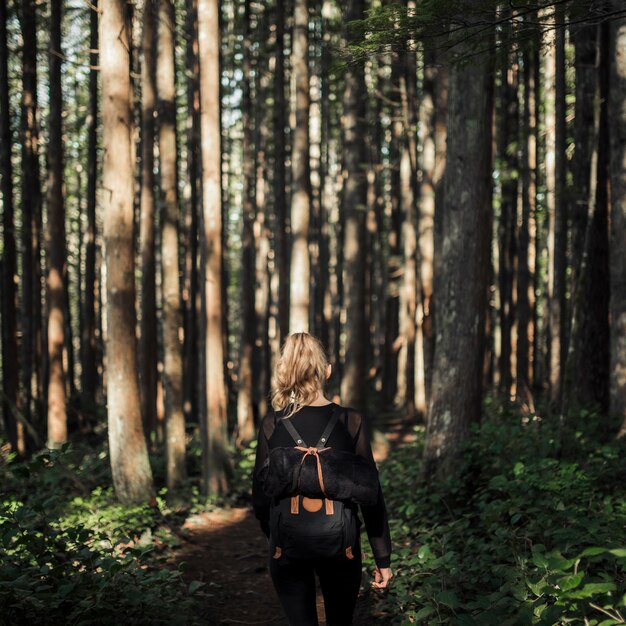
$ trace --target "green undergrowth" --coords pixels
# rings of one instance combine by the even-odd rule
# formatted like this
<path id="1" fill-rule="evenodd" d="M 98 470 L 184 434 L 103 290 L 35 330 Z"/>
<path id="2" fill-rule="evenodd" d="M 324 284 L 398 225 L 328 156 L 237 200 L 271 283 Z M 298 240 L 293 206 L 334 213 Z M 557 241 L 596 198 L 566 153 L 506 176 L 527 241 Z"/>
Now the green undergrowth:
<path id="1" fill-rule="evenodd" d="M 424 428 L 416 427 L 416 441 L 393 452 L 388 460 L 381 464 L 381 480 L 389 512 L 394 548 L 393 566 L 395 577 L 381 604 L 393 624 L 448 624 L 462 626 L 564 625 L 605 626 L 625 623 L 626 611 L 626 486 L 624 464 L 626 445 L 606 437 L 611 430 L 605 416 L 586 412 L 571 418 L 560 447 L 556 419 L 536 415 L 522 416 L 506 405 L 489 404 L 481 425 L 476 425 L 464 453 L 464 464 L 459 473 L 444 483 L 425 485 L 419 480 Z"/>
<path id="2" fill-rule="evenodd" d="M 244 476 L 247 472 L 245 453 L 239 453 L 233 491 L 224 497 L 209 499 L 201 497 L 198 479 L 190 479 L 175 499 L 167 498 L 167 489 L 161 489 L 153 506 L 124 506 L 117 501 L 112 489 L 108 455 L 103 444 L 97 450 L 78 442 L 60 449 L 38 452 L 29 461 L 21 462 L 12 457 L 0 458 L 0 624 L 114 624 L 122 620 L 130 624 L 196 624 L 201 607 L 203 583 L 194 581 L 187 585 L 183 580 L 184 563 L 177 569 L 167 562 L 168 555 L 184 540 L 183 522 L 190 514 L 220 506 L 235 505 L 242 497 Z M 152 456 L 156 484 L 163 484 L 161 456 Z M 194 475 L 193 446 L 188 469 Z"/>

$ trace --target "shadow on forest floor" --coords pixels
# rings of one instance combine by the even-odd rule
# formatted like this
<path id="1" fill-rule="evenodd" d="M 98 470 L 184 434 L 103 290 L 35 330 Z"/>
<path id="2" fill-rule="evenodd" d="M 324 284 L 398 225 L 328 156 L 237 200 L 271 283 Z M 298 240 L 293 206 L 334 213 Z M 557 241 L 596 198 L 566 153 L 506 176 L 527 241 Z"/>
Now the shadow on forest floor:
<path id="1" fill-rule="evenodd" d="M 224 508 L 190 517 L 184 524 L 185 539 L 178 549 L 172 554 L 169 565 L 175 567 L 182 566 L 185 582 L 200 581 L 206 584 L 195 594 L 204 600 L 199 617 L 204 623 L 219 625 L 237 624 L 276 625 L 285 626 L 286 622 L 269 575 L 267 563 L 267 543 L 251 510 L 245 507 L 228 509 Z M 388 623 L 384 615 L 377 611 L 377 595 L 362 585 L 353 624 L 359 626 Z M 318 584 L 317 603 L 321 626 L 325 625 L 323 600 Z"/>
<path id="2" fill-rule="evenodd" d="M 182 526 L 184 540 L 171 555 L 168 565 L 181 568 L 186 582 L 199 581 L 205 583 L 196 594 L 203 604 L 199 618 L 206 623 L 218 625 L 239 624 L 286 625 L 285 619 L 269 575 L 267 560 L 267 542 L 250 507 L 241 506 L 230 508 L 220 508 L 189 517 Z M 385 460 L 392 450 L 415 438 L 414 424 L 398 415 L 389 415 L 379 421 L 373 430 L 373 452 L 377 461 Z M 380 595 L 368 588 L 371 572 L 364 572 L 361 590 L 355 613 L 354 626 L 383 625 L 390 621 L 379 608 Z M 316 580 L 318 613 L 321 626 L 325 625 L 323 598 Z M 361 542 L 368 541 L 364 535 Z"/>

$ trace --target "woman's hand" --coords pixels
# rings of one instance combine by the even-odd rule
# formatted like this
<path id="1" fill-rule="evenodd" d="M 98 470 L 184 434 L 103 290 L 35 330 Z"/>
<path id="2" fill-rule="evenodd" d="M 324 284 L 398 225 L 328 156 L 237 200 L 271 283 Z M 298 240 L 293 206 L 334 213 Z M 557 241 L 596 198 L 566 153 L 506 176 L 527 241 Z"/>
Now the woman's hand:
<path id="1" fill-rule="evenodd" d="M 391 568 L 380 568 L 376 566 L 375 571 L 375 580 L 370 584 L 374 588 L 383 589 L 388 587 L 389 582 L 393 575 Z"/>

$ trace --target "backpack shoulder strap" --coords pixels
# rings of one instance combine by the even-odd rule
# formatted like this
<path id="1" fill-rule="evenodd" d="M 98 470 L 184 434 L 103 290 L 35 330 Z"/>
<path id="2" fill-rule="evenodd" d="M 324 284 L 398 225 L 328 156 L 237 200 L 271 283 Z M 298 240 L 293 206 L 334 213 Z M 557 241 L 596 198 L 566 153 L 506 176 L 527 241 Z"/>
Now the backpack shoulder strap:
<path id="1" fill-rule="evenodd" d="M 321 436 L 316 446 L 318 449 L 325 447 L 326 442 L 328 441 L 329 437 L 337 422 L 338 421 L 341 408 L 339 405 L 335 405 L 333 408 L 330 419 Z"/>
<path id="2" fill-rule="evenodd" d="M 281 421 L 293 439 L 297 446 L 303 446 L 308 447 L 300 435 L 291 422 L 289 418 L 281 418 Z"/>

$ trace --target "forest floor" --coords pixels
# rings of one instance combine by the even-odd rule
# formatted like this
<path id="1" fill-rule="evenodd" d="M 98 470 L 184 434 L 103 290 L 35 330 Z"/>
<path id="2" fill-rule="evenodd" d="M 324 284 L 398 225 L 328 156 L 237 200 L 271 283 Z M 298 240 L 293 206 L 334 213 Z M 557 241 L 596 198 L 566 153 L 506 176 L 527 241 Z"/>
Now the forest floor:
<path id="1" fill-rule="evenodd" d="M 183 575 L 186 582 L 199 581 L 206 583 L 196 594 L 206 599 L 201 617 L 205 623 L 216 626 L 229 624 L 282 625 L 286 623 L 269 575 L 267 560 L 267 542 L 250 507 L 217 508 L 189 517 L 183 525 L 182 542 L 170 555 L 169 566 L 178 567 L 184 562 Z M 384 435 L 375 429 L 373 452 L 377 461 L 383 460 L 392 449 L 413 437 L 412 425 L 397 417 L 385 423 Z M 389 618 L 377 608 L 379 592 L 369 589 L 370 576 L 364 575 L 356 610 L 354 624 L 358 626 L 389 624 Z M 323 600 L 318 582 L 317 601 L 320 626 L 325 626 Z"/>

